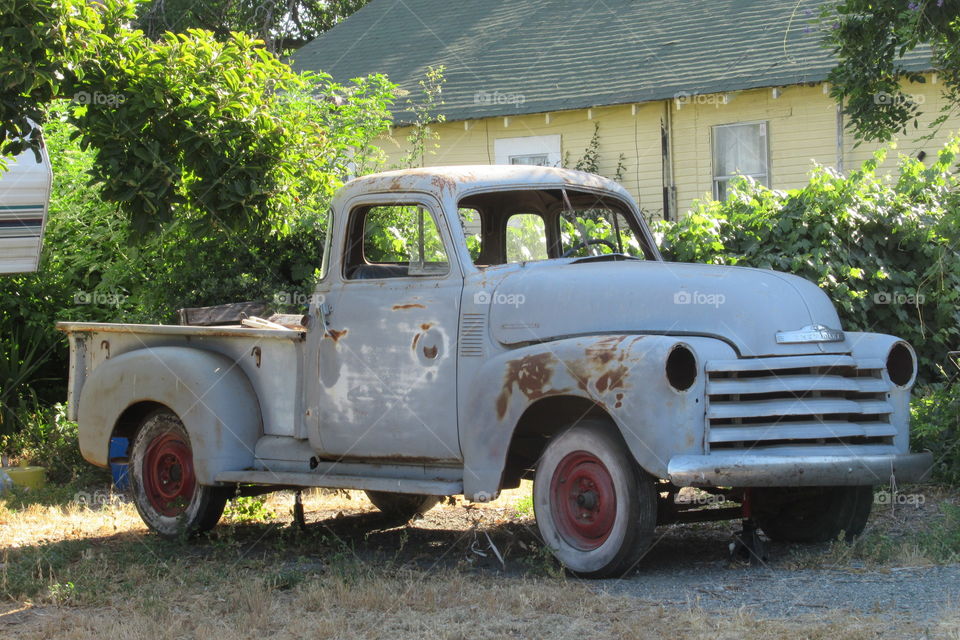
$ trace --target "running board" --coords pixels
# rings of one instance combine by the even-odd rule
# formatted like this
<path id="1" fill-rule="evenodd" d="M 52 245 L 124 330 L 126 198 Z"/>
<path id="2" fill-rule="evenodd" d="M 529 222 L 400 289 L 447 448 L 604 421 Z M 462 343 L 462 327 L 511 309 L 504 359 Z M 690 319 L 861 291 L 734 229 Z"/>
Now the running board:
<path id="1" fill-rule="evenodd" d="M 401 493 L 445 496 L 463 494 L 463 482 L 399 478 L 395 478 L 278 471 L 241 470 L 219 472 L 214 479 L 219 483 L 236 484 L 275 485 L 286 487 L 310 487 L 367 490 Z"/>

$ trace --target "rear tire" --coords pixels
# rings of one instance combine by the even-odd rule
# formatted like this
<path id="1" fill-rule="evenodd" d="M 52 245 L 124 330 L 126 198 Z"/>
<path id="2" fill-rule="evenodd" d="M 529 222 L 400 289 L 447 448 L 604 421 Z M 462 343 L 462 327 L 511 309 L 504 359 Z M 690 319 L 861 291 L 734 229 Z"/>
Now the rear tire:
<path id="1" fill-rule="evenodd" d="M 537 525 L 545 543 L 566 569 L 575 575 L 588 578 L 618 577 L 633 569 L 652 543 L 657 517 L 657 494 L 653 478 L 638 467 L 612 422 L 600 419 L 586 419 L 550 440 L 537 466 L 534 484 L 534 508 Z"/>
<path id="2" fill-rule="evenodd" d="M 868 519 L 873 501 L 873 488 L 869 486 L 839 486 L 841 487 L 759 488 L 753 490 L 753 504 L 754 516 L 759 526 L 770 539 L 781 542 L 800 543 L 817 543 L 835 540 L 843 533 L 847 542 L 863 532 Z"/>
<path id="3" fill-rule="evenodd" d="M 192 450 L 189 437 L 180 419 L 170 411 L 160 410 L 148 416 L 137 433 L 132 446 L 129 469 L 132 493 L 137 510 L 148 527 L 162 536 L 170 538 L 199 533 L 212 529 L 219 521 L 230 493 L 229 488 L 204 486 L 197 481 L 194 471 Z"/>
<path id="4" fill-rule="evenodd" d="M 383 513 L 392 518 L 406 521 L 418 515 L 422 515 L 434 507 L 439 501 L 441 497 L 418 494 L 406 494 L 366 490 L 365 492 L 369 500 Z"/>

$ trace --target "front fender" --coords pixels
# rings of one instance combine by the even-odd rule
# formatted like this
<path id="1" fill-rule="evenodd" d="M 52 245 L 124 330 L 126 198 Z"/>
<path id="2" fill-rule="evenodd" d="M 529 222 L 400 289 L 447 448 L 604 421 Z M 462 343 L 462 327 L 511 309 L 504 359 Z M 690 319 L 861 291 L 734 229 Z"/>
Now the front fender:
<path id="1" fill-rule="evenodd" d="M 129 352 L 107 360 L 93 371 L 82 388 L 78 416 L 80 450 L 86 460 L 101 467 L 108 464 L 109 442 L 120 415 L 132 405 L 143 402 L 159 403 L 169 408 L 182 420 L 191 440 L 196 476 L 201 484 L 212 484 L 218 471 L 243 469 L 252 466 L 255 445 L 262 432 L 260 407 L 252 385 L 237 364 L 225 356 L 207 351 L 182 347 L 158 347 Z"/>
<path id="2" fill-rule="evenodd" d="M 607 335 L 566 339 L 515 349 L 492 358 L 481 367 L 468 400 L 464 427 L 461 431 L 461 445 L 464 458 L 464 494 L 470 498 L 481 499 L 494 496 L 498 490 L 513 432 L 523 414 L 533 403 L 550 396 L 574 396 L 590 400 L 608 413 L 616 424 L 633 456 L 641 467 L 657 477 L 666 477 L 669 459 L 680 453 L 702 453 L 704 449 L 704 361 L 719 357 L 736 357 L 729 346 L 711 338 L 629 335 Z M 679 344 L 687 345 L 696 355 L 698 375 L 693 385 L 685 391 L 678 391 L 669 385 L 665 373 L 665 363 L 670 352 Z"/>

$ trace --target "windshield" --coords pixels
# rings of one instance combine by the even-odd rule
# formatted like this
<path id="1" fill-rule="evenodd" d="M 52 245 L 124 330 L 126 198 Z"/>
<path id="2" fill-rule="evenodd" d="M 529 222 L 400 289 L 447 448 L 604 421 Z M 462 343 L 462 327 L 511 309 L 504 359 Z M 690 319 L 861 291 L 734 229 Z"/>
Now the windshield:
<path id="1" fill-rule="evenodd" d="M 476 265 L 482 267 L 491 265 L 569 257 L 584 258 L 594 256 L 628 257 L 635 259 L 655 259 L 655 253 L 648 244 L 647 236 L 627 205 L 618 198 L 570 189 L 499 191 L 468 196 L 459 201 L 459 212 L 471 257 Z"/>

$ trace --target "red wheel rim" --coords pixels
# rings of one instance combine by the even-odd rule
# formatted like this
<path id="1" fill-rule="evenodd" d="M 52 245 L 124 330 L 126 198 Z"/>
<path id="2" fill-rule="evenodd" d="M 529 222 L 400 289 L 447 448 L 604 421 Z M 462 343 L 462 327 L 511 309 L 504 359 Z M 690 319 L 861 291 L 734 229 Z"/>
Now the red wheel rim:
<path id="1" fill-rule="evenodd" d="M 196 484 L 192 462 L 192 454 L 189 446 L 179 435 L 168 433 L 155 438 L 150 444 L 145 454 L 143 473 L 145 493 L 152 507 L 162 515 L 175 517 L 184 513 L 192 498 Z"/>
<path id="2" fill-rule="evenodd" d="M 600 547 L 610 535 L 616 518 L 616 495 L 611 475 L 603 463 L 594 455 L 584 451 L 575 451 L 564 457 L 553 474 L 550 487 L 552 515 L 559 533 L 571 545 L 581 550 L 588 551 Z"/>

